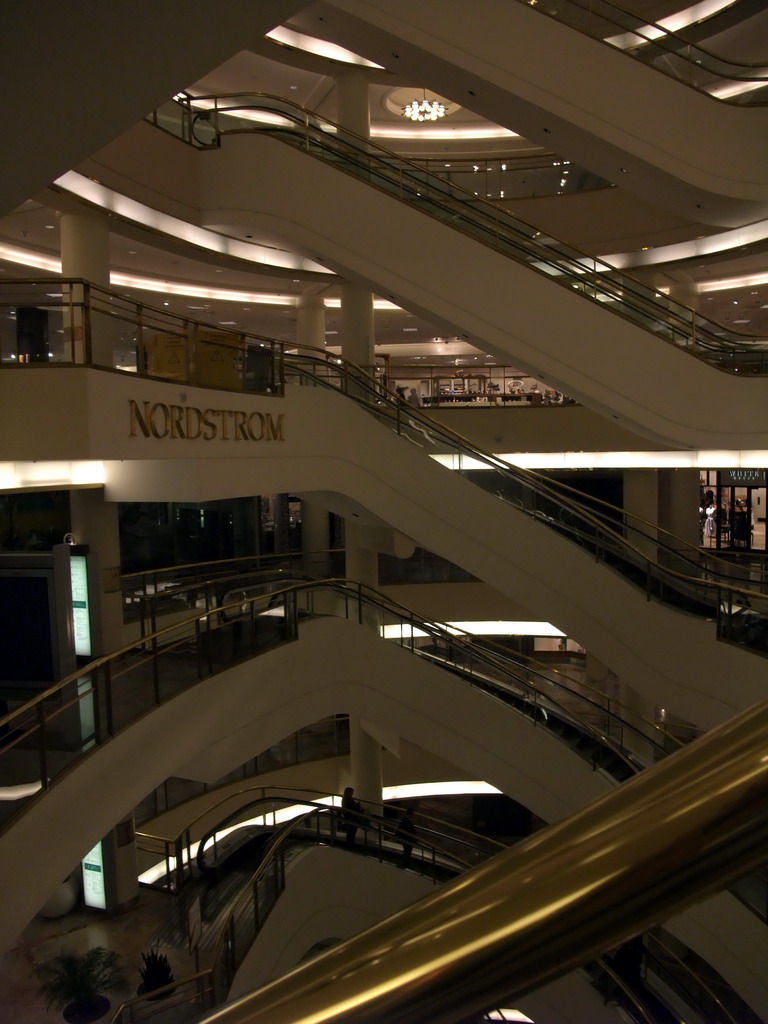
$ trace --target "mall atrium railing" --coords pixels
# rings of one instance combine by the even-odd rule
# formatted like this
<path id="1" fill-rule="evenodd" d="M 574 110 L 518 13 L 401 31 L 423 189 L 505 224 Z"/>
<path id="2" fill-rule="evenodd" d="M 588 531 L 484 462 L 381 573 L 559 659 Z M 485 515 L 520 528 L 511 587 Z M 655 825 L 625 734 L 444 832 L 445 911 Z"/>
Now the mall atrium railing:
<path id="1" fill-rule="evenodd" d="M 225 96 L 178 96 L 155 112 L 151 122 L 199 148 L 218 148 L 227 134 L 263 132 L 373 186 L 538 273 L 598 304 L 608 313 L 625 318 L 659 338 L 730 373 L 768 374 L 768 339 L 739 332 L 715 322 L 606 263 L 546 234 L 486 200 L 424 169 L 310 111 L 281 98 L 258 94 Z"/>
<path id="2" fill-rule="evenodd" d="M 718 638 L 764 654 L 768 653 L 768 595 L 760 592 L 761 580 L 723 560 L 710 559 L 706 552 L 630 514 L 595 499 L 587 499 L 573 489 L 514 466 L 479 450 L 471 443 L 410 406 L 387 395 L 374 380 L 342 361 L 309 355 L 292 360 L 285 365 L 287 380 L 315 386 L 321 384 L 341 390 L 399 435 L 404 436 L 444 464 L 517 510 L 587 550 L 590 554 L 644 590 L 648 599 L 716 621 Z"/>
<path id="3" fill-rule="evenodd" d="M 388 427 L 462 475 L 467 480 L 495 494 L 509 506 L 573 542 L 641 588 L 650 599 L 715 621 L 718 638 L 761 653 L 768 653 L 768 597 L 760 592 L 760 580 L 724 561 L 623 510 L 611 507 L 481 451 L 477 446 L 389 393 L 386 382 L 341 358 L 310 347 L 290 346 L 267 338 L 217 330 L 187 318 L 175 316 L 80 281 L 57 281 L 55 294 L 46 294 L 51 282 L 24 281 L 0 286 L 1 307 L 16 312 L 27 307 L 58 312 L 62 335 L 57 348 L 27 362 L 16 357 L 16 335 L 9 355 L 12 314 L 0 318 L 1 372 L 36 372 L 53 365 L 88 365 L 227 390 L 271 395 L 281 394 L 286 382 L 327 387 L 346 395 Z"/>
<path id="4" fill-rule="evenodd" d="M 403 865 L 402 838 L 399 832 L 400 814 L 395 806 L 369 804 L 361 814 L 342 810 L 340 796 L 324 797 L 320 804 L 310 792 L 267 792 L 221 822 L 201 840 L 197 858 L 202 872 L 206 870 L 204 847 L 218 865 L 226 854 L 217 854 L 215 832 L 222 829 L 231 850 L 258 836 L 264 848 L 253 876 L 245 881 L 218 929 L 218 935 L 201 941 L 212 961 L 202 985 L 200 972 L 168 992 L 170 1006 L 158 1010 L 155 993 L 126 1001 L 113 1019 L 114 1024 L 134 1024 L 149 1017 L 161 1020 L 175 1017 L 179 1003 L 194 1003 L 202 1009 L 225 1001 L 236 974 L 285 889 L 290 859 L 296 851 L 320 844 L 351 849 L 345 834 L 349 824 L 355 828 L 353 851 L 382 863 Z M 599 959 L 585 968 L 594 984 L 603 995 L 630 1007 L 630 1018 L 653 1024 L 654 1015 L 648 1004 L 648 989 L 640 980 L 640 968 L 653 969 L 664 952 L 663 977 L 687 1006 L 693 1006 L 704 1018 L 737 1024 L 737 1020 L 709 986 L 705 975 L 692 969 L 664 945 L 660 936 L 650 935 L 627 951 L 633 956 Z M 502 844 L 416 812 L 411 815 L 415 831 L 407 868 L 440 884 L 505 850 Z M 241 835 L 228 829 L 228 824 L 241 814 L 251 815 Z M 187 926 L 181 913 L 179 933 Z"/>
<path id="5" fill-rule="evenodd" d="M 761 64 L 742 62 L 717 54 L 695 42 L 693 38 L 709 21 L 713 32 L 719 31 L 716 20 L 723 8 L 732 9 L 739 6 L 733 3 L 721 5 L 721 11 L 687 22 L 687 10 L 662 19 L 657 23 L 647 21 L 606 0 L 518 0 L 536 11 L 553 18 L 570 27 L 619 49 L 659 71 L 715 98 L 732 104 L 755 105 L 768 103 L 768 62 Z M 749 7 L 745 18 L 755 13 L 755 7 Z"/>
<path id="6" fill-rule="evenodd" d="M 548 828 L 444 885 L 436 893 L 296 968 L 290 974 L 219 1009 L 206 1019 L 221 1024 L 294 1024 L 298 1019 L 350 1024 L 451 1024 L 473 1018 L 495 1006 L 506 1005 L 629 939 L 715 891 L 763 859 L 768 838 L 768 704 L 764 703 L 738 716 L 679 753 L 562 822 Z"/>
<path id="7" fill-rule="evenodd" d="M 486 650 L 415 614 L 363 585 L 340 580 L 300 582 L 277 591 L 255 586 L 256 594 L 240 593 L 235 602 L 172 625 L 80 670 L 16 710 L 0 718 L 0 781 L 26 785 L 16 801 L 0 803 L 4 828 L 34 799 L 94 750 L 151 710 L 203 679 L 299 636 L 303 621 L 314 614 L 334 614 L 367 624 L 380 633 L 385 625 L 397 625 L 400 646 L 435 659 L 473 685 L 527 715 L 539 726 L 558 725 L 553 731 L 568 742 L 571 737 L 560 731 L 560 722 L 577 728 L 581 737 L 592 737 L 593 749 L 583 753 L 595 767 L 610 770 L 619 761 L 631 768 L 636 763 L 620 744 L 587 719 L 596 709 L 590 696 L 580 702 L 586 718 L 581 721 L 575 695 L 551 695 L 553 681 L 542 672 L 540 693 L 534 671 Z M 624 721 L 616 711 L 599 707 L 600 714 L 621 723 L 622 735 L 636 734 L 648 760 L 664 755 L 668 746 L 664 731 L 638 718 L 634 722 Z"/>
<path id="8" fill-rule="evenodd" d="M 584 496 L 574 490 L 502 461 L 388 393 L 385 382 L 343 359 L 309 347 L 288 346 L 273 339 L 214 330 L 198 322 L 159 311 L 80 281 L 57 282 L 57 292 L 48 296 L 49 282 L 10 282 L 0 292 L 0 306 L 17 311 L 28 307 L 58 312 L 63 328 L 58 350 L 50 350 L 45 360 L 24 361 L 8 355 L 7 319 L 0 316 L 0 347 L 2 371 L 39 372 L 45 366 L 68 364 L 89 365 L 218 388 L 264 394 L 281 394 L 286 382 L 328 387 L 347 395 L 390 428 L 503 501 L 589 551 L 595 557 L 644 589 L 648 598 L 716 621 L 718 638 L 763 653 L 768 652 L 768 602 L 750 573 L 740 577 L 738 569 L 630 514 Z"/>
<path id="9" fill-rule="evenodd" d="M 622 703 L 563 671 L 507 649 L 484 636 L 471 639 L 437 623 L 413 619 L 412 614 L 394 601 L 386 601 L 390 613 L 385 633 L 418 655 L 446 668 L 554 735 L 594 768 L 621 782 L 695 738 L 698 733 L 650 721 Z M 209 585 L 199 577 L 190 594 L 182 585 L 173 590 L 192 607 L 209 610 L 236 595 L 239 602 L 256 601 L 259 608 L 282 600 L 278 591 L 301 577 L 312 595 L 315 587 L 333 589 L 343 598 L 343 614 L 350 616 L 349 594 L 339 590 L 339 582 L 319 583 L 297 569 L 212 580 Z M 143 832 L 138 846 L 163 859 L 168 866 L 161 885 L 177 891 L 187 881 L 193 856 L 191 851 L 199 836 L 185 828 L 170 836 L 155 832 Z M 768 922 L 768 868 L 763 867 L 733 884 L 732 893 L 762 919 Z M 361 616 L 353 604 L 364 593 L 371 599 L 374 591 L 357 591 L 351 607 L 352 618 Z M 241 602 L 233 608 L 235 617 L 241 616 L 244 606 Z M 227 620 L 233 614 L 231 607 L 220 614 Z M 381 594 L 373 602 L 380 606 Z M 315 604 L 310 596 L 308 608 Z"/>

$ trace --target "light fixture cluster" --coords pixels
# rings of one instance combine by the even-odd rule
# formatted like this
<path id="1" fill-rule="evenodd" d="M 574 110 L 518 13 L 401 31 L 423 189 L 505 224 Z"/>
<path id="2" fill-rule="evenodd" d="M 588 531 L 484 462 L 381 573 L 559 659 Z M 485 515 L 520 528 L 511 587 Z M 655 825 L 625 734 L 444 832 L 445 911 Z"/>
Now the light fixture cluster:
<path id="1" fill-rule="evenodd" d="M 426 97 L 421 100 L 415 99 L 403 107 L 403 116 L 413 121 L 435 121 L 445 116 L 446 112 L 445 106 L 437 100 L 428 100 Z"/>

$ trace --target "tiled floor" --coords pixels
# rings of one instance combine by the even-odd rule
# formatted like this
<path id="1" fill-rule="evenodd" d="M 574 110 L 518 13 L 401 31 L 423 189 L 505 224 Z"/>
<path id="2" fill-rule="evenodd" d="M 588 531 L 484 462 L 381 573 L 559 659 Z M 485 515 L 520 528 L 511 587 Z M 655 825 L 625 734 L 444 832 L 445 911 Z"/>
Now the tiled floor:
<path id="1" fill-rule="evenodd" d="M 141 955 L 149 938 L 168 915 L 170 896 L 142 888 L 137 906 L 130 910 L 108 917 L 97 911 L 79 908 L 61 918 L 53 920 L 35 919 L 22 934 L 16 946 L 0 958 L 0 1024 L 60 1024 L 63 1018 L 60 1012 L 53 1009 L 47 1011 L 44 1002 L 38 994 L 34 968 L 57 953 L 64 947 L 81 952 L 98 945 L 121 953 L 129 985 L 127 993 L 111 993 L 112 1009 L 101 1020 L 108 1023 L 122 999 L 134 994 L 140 982 Z M 190 975 L 194 970 L 192 962 L 181 950 L 163 950 L 168 956 L 177 979 Z"/>

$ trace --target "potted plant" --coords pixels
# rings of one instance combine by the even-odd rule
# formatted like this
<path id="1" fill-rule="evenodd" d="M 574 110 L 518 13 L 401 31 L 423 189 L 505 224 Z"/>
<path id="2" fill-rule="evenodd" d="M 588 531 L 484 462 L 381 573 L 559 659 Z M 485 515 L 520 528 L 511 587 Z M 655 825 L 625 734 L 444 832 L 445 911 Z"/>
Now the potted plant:
<path id="1" fill-rule="evenodd" d="M 109 1009 L 111 1001 L 103 994 L 109 990 L 127 988 L 126 980 L 121 967 L 119 954 L 98 945 L 82 954 L 62 949 L 60 954 L 40 965 L 35 972 L 41 981 L 39 991 L 45 1000 L 47 1009 L 53 1007 L 63 1011 L 64 1019 L 71 1024 L 89 1024 L 103 1016 Z"/>
<path id="2" fill-rule="evenodd" d="M 138 995 L 150 993 L 169 985 L 175 980 L 167 955 L 159 953 L 158 949 L 150 949 L 149 953 L 142 953 L 143 965 L 140 970 L 142 981 L 137 991 Z M 155 998 L 161 998 L 172 994 L 172 989 Z"/>

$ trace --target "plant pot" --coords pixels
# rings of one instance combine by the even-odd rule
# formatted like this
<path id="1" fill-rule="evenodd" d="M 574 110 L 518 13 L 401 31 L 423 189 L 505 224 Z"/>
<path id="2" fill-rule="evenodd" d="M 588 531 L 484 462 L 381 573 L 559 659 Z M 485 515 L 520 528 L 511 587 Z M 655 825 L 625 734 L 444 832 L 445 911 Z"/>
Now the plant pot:
<path id="1" fill-rule="evenodd" d="M 99 996 L 89 1002 L 74 1002 L 67 1005 L 63 1011 L 64 1019 L 70 1024 L 90 1024 L 104 1016 L 110 1008 L 110 1000 L 103 996 Z"/>

